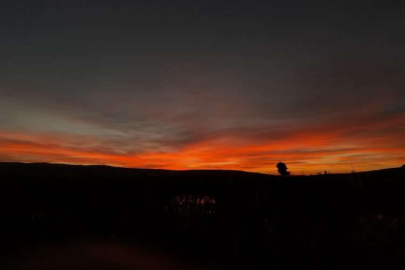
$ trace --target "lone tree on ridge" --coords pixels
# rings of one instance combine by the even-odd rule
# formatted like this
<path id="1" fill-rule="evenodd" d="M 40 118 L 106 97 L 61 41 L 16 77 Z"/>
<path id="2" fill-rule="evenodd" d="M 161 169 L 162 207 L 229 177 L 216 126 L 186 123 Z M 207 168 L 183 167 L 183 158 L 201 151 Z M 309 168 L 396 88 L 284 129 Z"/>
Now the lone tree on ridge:
<path id="1" fill-rule="evenodd" d="M 281 162 L 279 162 L 279 164 L 278 162 L 276 166 L 278 170 L 278 172 L 279 172 L 281 176 L 286 176 L 290 175 L 290 172 L 287 171 L 288 169 L 285 163 Z"/>

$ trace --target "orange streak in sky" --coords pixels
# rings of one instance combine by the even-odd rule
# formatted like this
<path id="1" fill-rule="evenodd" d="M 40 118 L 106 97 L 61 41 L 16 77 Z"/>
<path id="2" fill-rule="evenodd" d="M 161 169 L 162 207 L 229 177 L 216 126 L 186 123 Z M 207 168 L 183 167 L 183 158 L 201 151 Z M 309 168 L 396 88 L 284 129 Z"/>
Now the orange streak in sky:
<path id="1" fill-rule="evenodd" d="M 219 143 L 215 141 L 209 141 L 192 144 L 178 151 L 165 153 L 115 154 L 89 150 L 77 148 L 66 147 L 56 144 L 54 139 L 51 143 L 38 137 L 30 137 L 22 135 L 17 136 L 13 138 L 26 139 L 31 138 L 34 142 L 26 141 L 0 141 L 0 156 L 5 161 L 49 162 L 60 163 L 89 164 L 105 164 L 128 167 L 178 169 L 227 169 L 275 173 L 274 164 L 280 159 L 286 162 L 292 171 L 310 173 L 326 170 L 330 170 L 334 172 L 344 172 L 350 170 L 350 164 L 354 164 L 357 170 L 368 170 L 383 167 L 391 167 L 400 166 L 405 160 L 404 156 L 405 148 L 374 147 L 363 147 L 351 149 L 328 149 L 330 138 L 319 135 L 312 136 L 294 137 L 266 143 L 248 144 L 231 143 L 231 139 L 226 143 Z M 356 155 L 371 155 L 372 159 L 364 161 L 364 157 L 356 158 Z M 296 149 L 325 149 L 312 151 L 300 151 Z"/>
<path id="2" fill-rule="evenodd" d="M 336 123 L 332 126 L 322 126 L 306 128 L 288 133 L 279 138 L 266 139 L 264 135 L 259 138 L 229 134 L 212 136 L 207 139 L 186 145 L 170 152 L 148 152 L 147 148 L 144 152 L 119 154 L 113 149 L 105 149 L 95 142 L 95 138 L 83 137 L 74 137 L 66 135 L 23 134 L 4 131 L 0 131 L 0 161 L 45 162 L 81 164 L 103 164 L 128 167 L 174 169 L 225 169 L 240 170 L 270 173 L 276 173 L 275 164 L 280 160 L 286 162 L 290 169 L 297 174 L 304 173 L 315 173 L 319 171 L 346 172 L 351 171 L 351 164 L 358 171 L 400 166 L 405 163 L 405 154 L 404 132 L 402 126 L 405 122 L 405 118 L 401 116 L 393 119 L 356 126 L 350 126 L 344 122 Z M 385 128 L 398 127 L 399 131 L 392 133 L 384 133 Z M 357 132 L 352 135 L 353 129 Z"/>

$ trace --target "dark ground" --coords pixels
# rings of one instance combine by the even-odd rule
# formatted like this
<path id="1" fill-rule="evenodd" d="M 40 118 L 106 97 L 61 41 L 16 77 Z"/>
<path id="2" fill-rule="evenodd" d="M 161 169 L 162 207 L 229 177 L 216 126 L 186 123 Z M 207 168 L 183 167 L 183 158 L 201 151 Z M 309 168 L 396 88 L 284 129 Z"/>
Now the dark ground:
<path id="1" fill-rule="evenodd" d="M 390 269 L 405 269 L 405 167 L 401 168 L 351 174 L 280 177 L 232 171 L 173 171 L 126 169 L 101 166 L 78 166 L 39 164 L 0 163 L 0 238 L 0 269 L 62 269 L 156 269 Z"/>

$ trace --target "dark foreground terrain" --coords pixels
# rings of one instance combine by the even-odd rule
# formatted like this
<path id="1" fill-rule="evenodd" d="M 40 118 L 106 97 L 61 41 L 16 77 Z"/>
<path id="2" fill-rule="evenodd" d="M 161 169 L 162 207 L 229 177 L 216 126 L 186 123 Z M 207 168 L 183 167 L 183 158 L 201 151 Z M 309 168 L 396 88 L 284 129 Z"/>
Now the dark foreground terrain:
<path id="1" fill-rule="evenodd" d="M 405 167 L 364 173 L 281 178 L 267 175 L 229 171 L 173 171 L 126 169 L 101 166 L 75 166 L 61 165 L 0 163 L 0 269 L 61 269 L 115 269 L 339 269 L 405 269 Z"/>

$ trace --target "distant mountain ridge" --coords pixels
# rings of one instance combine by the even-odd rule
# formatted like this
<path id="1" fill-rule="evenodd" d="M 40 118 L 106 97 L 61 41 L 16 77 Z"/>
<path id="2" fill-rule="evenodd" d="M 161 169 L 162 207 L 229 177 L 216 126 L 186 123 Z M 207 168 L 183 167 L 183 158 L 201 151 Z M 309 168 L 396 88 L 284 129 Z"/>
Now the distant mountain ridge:
<path id="1" fill-rule="evenodd" d="M 33 163 L 11 162 L 0 162 L 0 169 L 3 170 L 28 169 L 48 169 L 52 170 L 63 169 L 68 169 L 86 171 L 94 171 L 105 172 L 107 171 L 133 174 L 152 175 L 173 175 L 188 174 L 186 175 L 195 174 L 232 174 L 253 175 L 272 176 L 276 175 L 271 175 L 253 172 L 240 171 L 236 170 L 213 170 L 209 169 L 205 170 L 179 170 L 157 169 L 140 168 L 122 167 L 118 167 L 106 165 L 81 165 L 71 164 L 49 163 Z M 388 168 L 376 170 L 356 172 L 358 174 L 365 174 L 386 172 L 391 171 L 395 171 L 405 169 L 405 164 L 400 167 L 396 168 Z M 342 175 L 351 174 L 353 173 L 338 173 L 332 175 Z M 300 175 L 294 175 L 297 176 L 302 176 Z"/>

